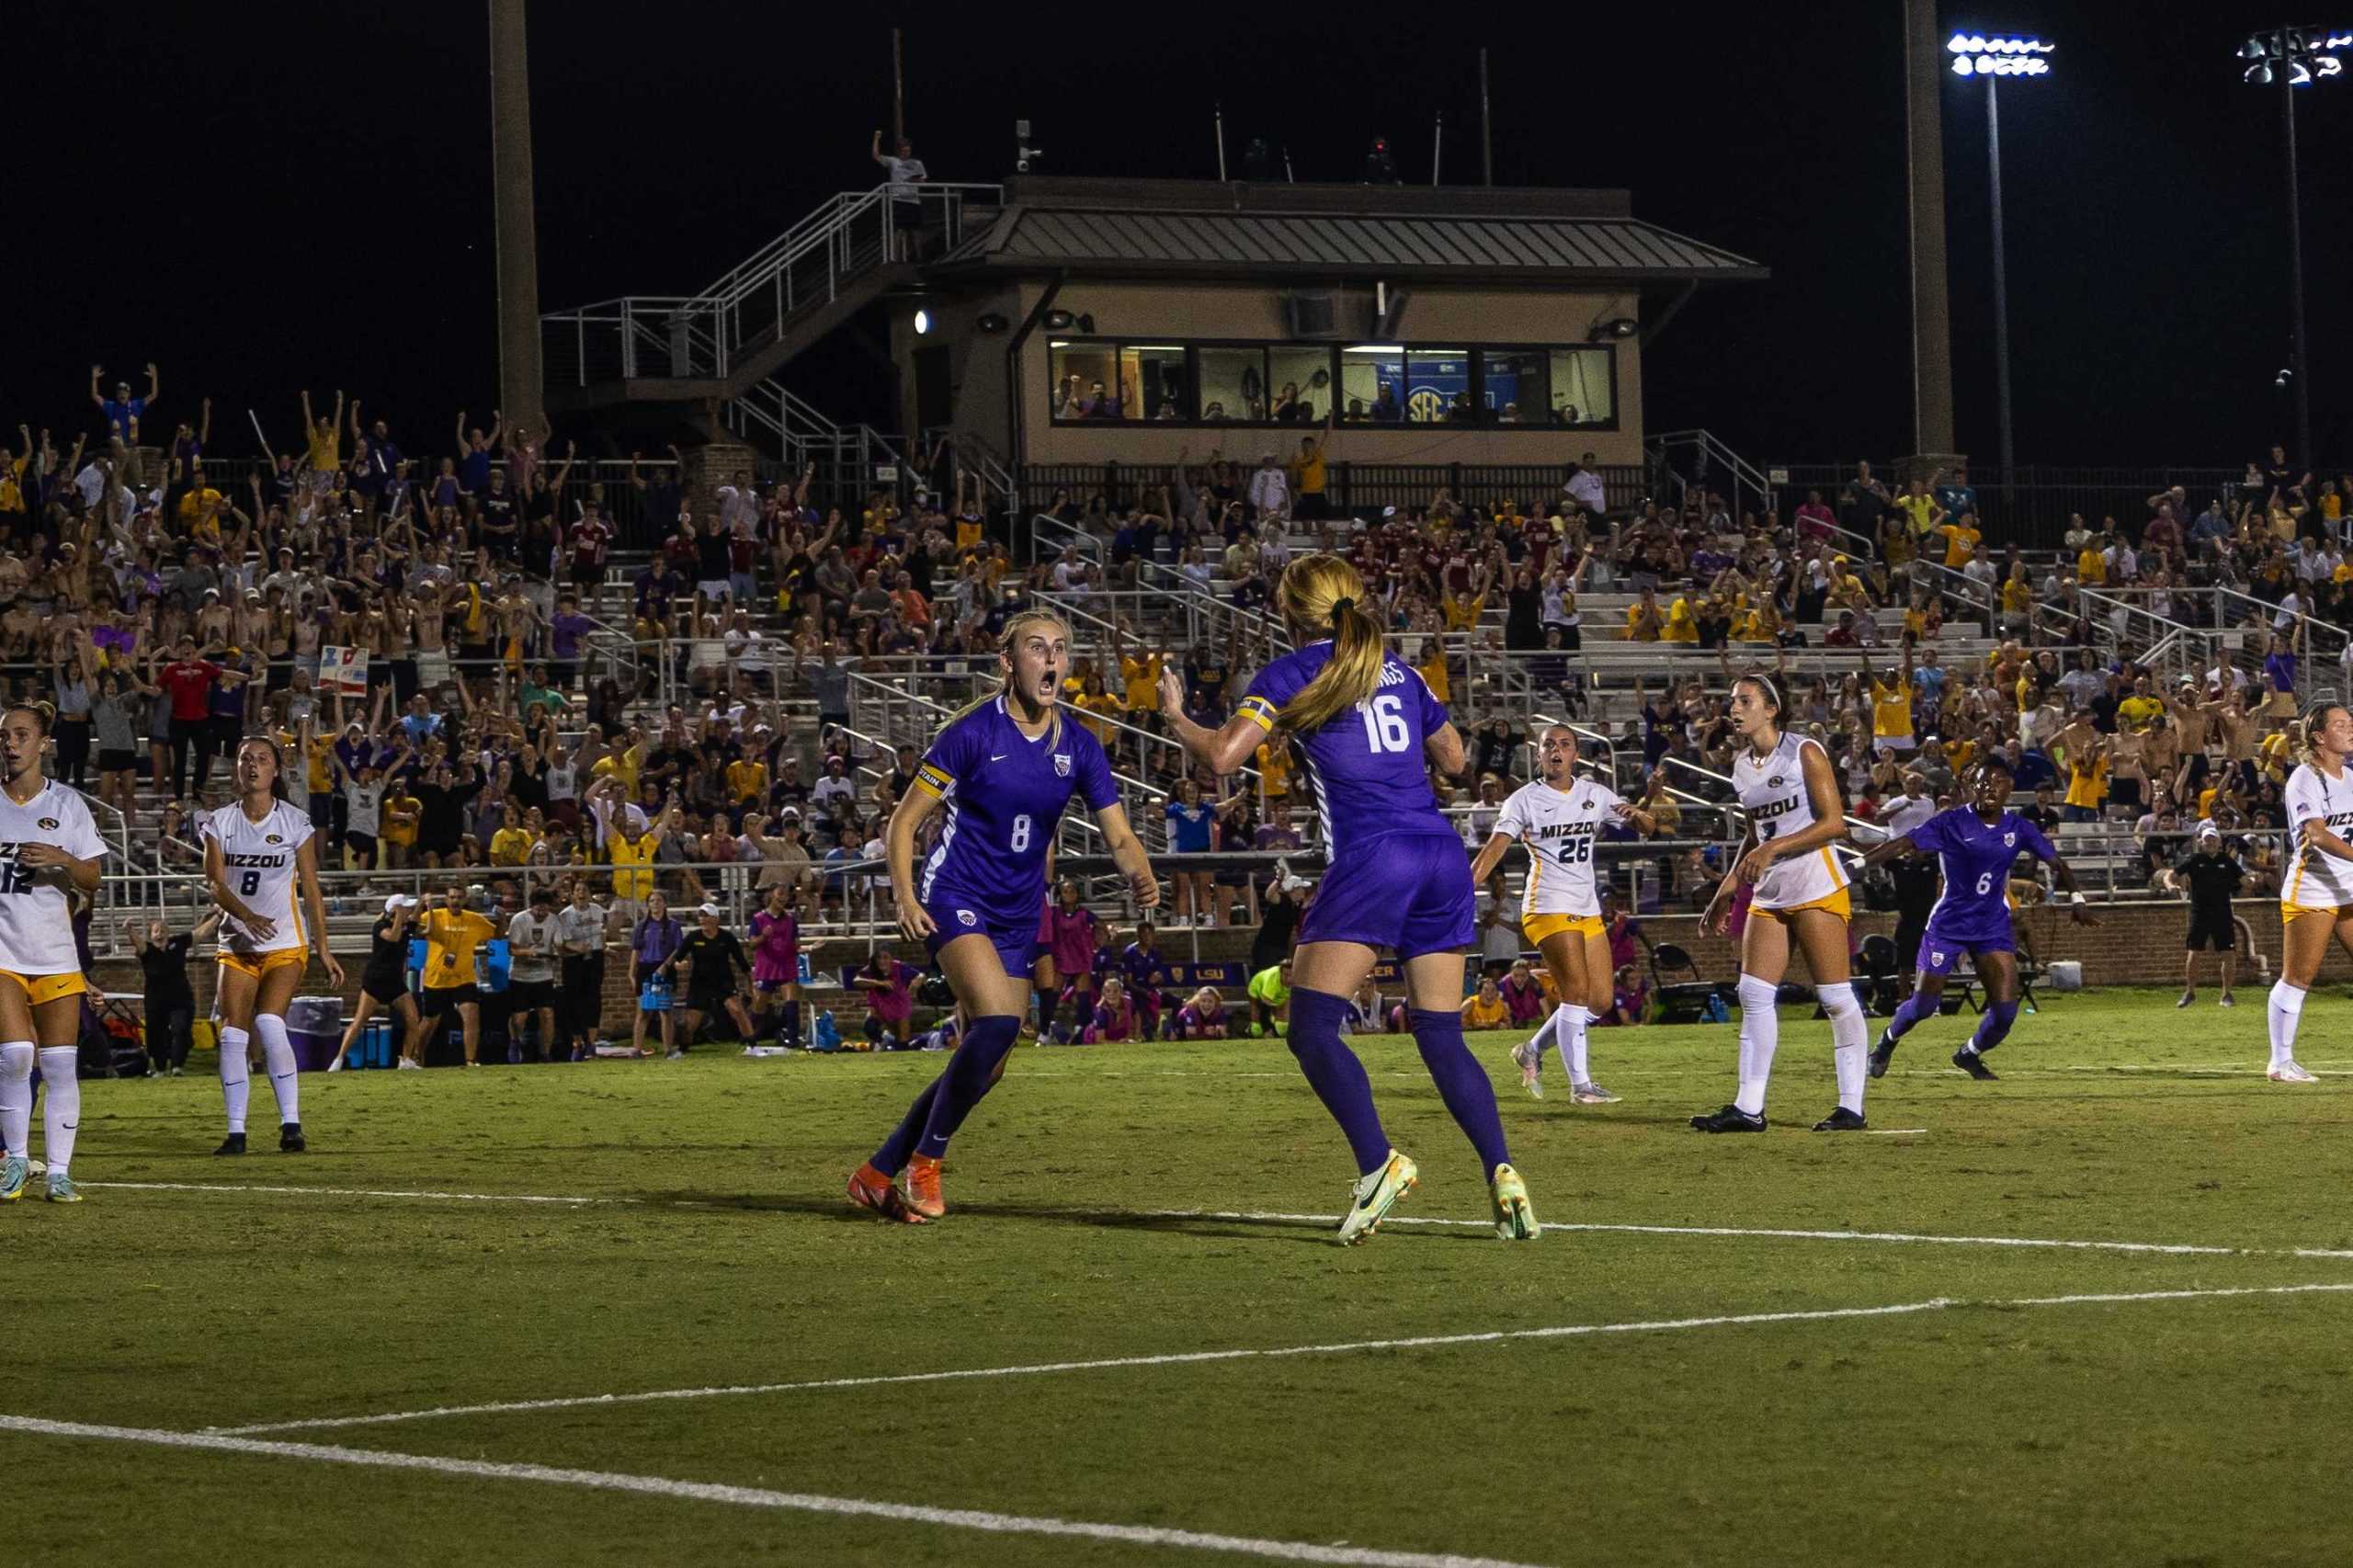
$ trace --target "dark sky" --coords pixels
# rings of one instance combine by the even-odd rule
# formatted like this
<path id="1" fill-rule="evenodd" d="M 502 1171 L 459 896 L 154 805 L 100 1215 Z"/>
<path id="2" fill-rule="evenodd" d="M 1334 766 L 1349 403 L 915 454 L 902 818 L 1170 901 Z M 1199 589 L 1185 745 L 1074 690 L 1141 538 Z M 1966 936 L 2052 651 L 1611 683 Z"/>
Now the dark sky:
<path id="1" fill-rule="evenodd" d="M 910 130 L 936 178 L 995 179 L 1010 169 L 1013 119 L 1029 117 L 1051 173 L 1212 176 L 1211 102 L 1223 100 L 1233 153 L 1254 133 L 1287 143 L 1301 179 L 1350 177 L 1371 133 L 1392 136 L 1405 179 L 1428 180 L 1432 115 L 1446 111 L 1448 180 L 1478 178 L 1476 49 L 1491 47 L 1498 184 L 1629 186 L 1640 215 L 1767 262 L 1774 279 L 1703 294 L 1645 360 L 1650 427 L 1706 425 L 1760 461 L 1895 454 L 1912 444 L 1900 4 L 1881 0 L 1773 22 L 1799 7 L 1554 6 L 1542 21 L 1447 8 L 1113 6 L 913 20 L 906 41 Z M 19 219 L 6 272 L 14 327 L 0 420 L 94 425 L 84 390 L 92 360 L 116 374 L 160 360 L 171 418 L 212 393 L 219 450 L 251 450 L 246 405 L 290 437 L 296 388 L 348 389 L 388 415 L 410 451 L 438 451 L 460 403 L 480 415 L 495 402 L 486 11 L 478 2 L 286 6 L 261 0 L 225 7 L 32 6 L 12 15 L 13 83 L 0 102 Z M 2286 359 L 2289 274 L 2278 97 L 2242 84 L 2232 53 L 2245 28 L 2280 18 L 2234 0 L 2023 0 L 1999 16 L 1948 5 L 1944 28 L 2034 29 L 2060 43 L 2055 75 L 2006 86 L 2003 105 L 2018 455 L 2029 463 L 2234 462 L 2291 426 L 2272 377 Z M 542 304 L 698 289 L 831 191 L 875 184 L 867 141 L 890 118 L 889 14 L 883 7 L 585 3 L 534 6 L 532 51 Z M 1989 458 L 1995 444 L 1983 90 L 1948 85 L 1946 143 L 1961 444 Z M 2350 324 L 2341 258 L 2353 244 L 2353 75 L 2299 96 L 2312 349 L 2325 369 Z M 880 381 L 839 352 L 788 369 L 794 390 L 842 415 L 879 416 Z M 2313 385 L 2316 447 L 2353 454 L 2353 395 L 2325 373 Z"/>

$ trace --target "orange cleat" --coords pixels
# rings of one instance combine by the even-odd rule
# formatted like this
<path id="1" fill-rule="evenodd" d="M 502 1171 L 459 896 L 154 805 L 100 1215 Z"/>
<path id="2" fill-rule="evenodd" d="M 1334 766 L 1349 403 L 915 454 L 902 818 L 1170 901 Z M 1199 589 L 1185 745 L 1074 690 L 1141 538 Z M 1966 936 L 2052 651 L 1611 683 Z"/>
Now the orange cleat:
<path id="1" fill-rule="evenodd" d="M 902 1195 L 908 1207 L 926 1219 L 936 1219 L 945 1215 L 946 1208 L 940 1184 L 941 1160 L 918 1153 L 911 1154 Z"/>
<path id="2" fill-rule="evenodd" d="M 909 1224 L 928 1223 L 927 1218 L 912 1208 L 890 1178 L 869 1163 L 862 1165 L 849 1177 L 847 1193 L 852 1202 L 874 1212 L 881 1219 Z"/>

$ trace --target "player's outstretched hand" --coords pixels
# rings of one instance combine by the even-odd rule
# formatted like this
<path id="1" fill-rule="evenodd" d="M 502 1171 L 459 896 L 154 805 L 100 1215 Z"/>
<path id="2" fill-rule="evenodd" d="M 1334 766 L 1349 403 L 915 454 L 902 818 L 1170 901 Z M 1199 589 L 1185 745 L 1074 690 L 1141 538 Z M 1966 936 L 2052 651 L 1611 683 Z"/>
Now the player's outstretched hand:
<path id="1" fill-rule="evenodd" d="M 1146 909 L 1156 908 L 1161 901 L 1161 890 L 1157 878 L 1148 868 L 1134 874 L 1130 880 L 1131 892 L 1139 907 Z"/>
<path id="2" fill-rule="evenodd" d="M 1175 669 L 1164 667 L 1159 687 L 1161 710 L 1165 716 L 1182 712 L 1185 696 L 1185 685 L 1181 674 Z"/>
<path id="3" fill-rule="evenodd" d="M 903 935 L 911 941 L 923 941 L 935 934 L 937 927 L 927 912 L 913 900 L 901 900 L 897 924 Z"/>

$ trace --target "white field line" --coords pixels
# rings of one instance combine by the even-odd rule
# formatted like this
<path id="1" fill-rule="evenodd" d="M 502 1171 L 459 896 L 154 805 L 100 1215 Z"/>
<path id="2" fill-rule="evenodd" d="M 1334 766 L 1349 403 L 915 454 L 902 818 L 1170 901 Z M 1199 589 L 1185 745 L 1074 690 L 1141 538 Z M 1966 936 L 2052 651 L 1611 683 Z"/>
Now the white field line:
<path id="1" fill-rule="evenodd" d="M 435 1418 L 949 1381 L 996 1379 L 1070 1372 L 1432 1348 L 1615 1335 L 1896 1316 L 1973 1307 L 2006 1310 L 2085 1304 L 2113 1304 L 2256 1296 L 2353 1292 L 2353 1282 L 2283 1286 L 2196 1289 L 2122 1293 L 2096 1293 L 1974 1301 L 1943 1297 L 1888 1305 L 1734 1314 L 1679 1319 L 1577 1324 L 1251 1349 L 1233 1349 L 758 1384 L 662 1390 L 483 1403 L 352 1416 L 313 1418 L 211 1429 L 221 1436 L 238 1437 L 299 1430 L 387 1425 Z"/>
<path id="2" fill-rule="evenodd" d="M 2080 1240 L 1783 1228 L 1684 1226 L 1625 1223 L 1559 1221 L 1543 1221 L 1544 1230 L 1617 1233 L 1781 1239 L 2110 1252 L 2170 1256 L 2280 1256 L 2309 1260 L 2353 1260 L 2353 1249 L 2300 1248 L 2245 1248 L 2197 1244 L 2161 1244 L 2103 1240 Z M 1273 1212 L 1173 1210 L 1154 1211 L 1153 1217 L 1235 1221 L 1310 1222 L 1337 1226 L 1339 1215 Z M 1392 1212 L 1381 1222 L 1385 1226 L 1432 1226 L 1489 1229 L 1493 1221 L 1402 1216 Z"/>
<path id="3" fill-rule="evenodd" d="M 1529 1568 L 1533 1565 L 1449 1553 L 1427 1553 L 1264 1539 L 1167 1528 L 1134 1526 L 867 1500 L 632 1474 L 382 1451 L 309 1443 L 267 1441 L 231 1435 L 78 1423 L 0 1415 L 0 1431 L 204 1450 L 653 1495 L 687 1501 L 877 1519 L 1002 1534 L 1085 1539 L 1149 1547 L 1200 1550 L 1281 1561 L 1366 1568 Z"/>
<path id="4" fill-rule="evenodd" d="M 1546 1229 L 1602 1233 L 2108 1252 L 2170 1256 L 2238 1256 L 2353 1261 L 2353 1250 L 2313 1247 L 2247 1248 L 2212 1244 L 1761 1227 L 1695 1226 L 1546 1221 Z M 724 1210 L 733 1206 L 715 1201 L 626 1196 L 563 1196 L 384 1189 L 355 1189 L 240 1184 L 85 1181 L 83 1189 L 250 1194 L 488 1204 L 508 1203 L 561 1207 L 611 1206 Z M 1338 1225 L 1340 1215 L 1272 1211 L 1188 1210 L 1097 1210 L 1151 1219 L 1188 1219 Z M 1392 1215 L 1383 1221 L 1384 1225 L 1489 1228 L 1492 1221 Z"/>

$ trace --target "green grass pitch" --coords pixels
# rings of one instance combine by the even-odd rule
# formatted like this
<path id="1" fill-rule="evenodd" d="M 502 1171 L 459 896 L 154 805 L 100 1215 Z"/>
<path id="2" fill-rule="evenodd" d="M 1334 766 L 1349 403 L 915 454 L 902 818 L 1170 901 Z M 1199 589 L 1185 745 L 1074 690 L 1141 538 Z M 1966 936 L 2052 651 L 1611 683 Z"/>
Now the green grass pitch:
<path id="1" fill-rule="evenodd" d="M 306 1079 L 307 1156 L 278 1156 L 258 1091 L 253 1155 L 217 1160 L 219 1091 L 209 1079 L 87 1084 L 77 1168 L 88 1202 L 0 1206 L 0 1273 L 14 1334 L 0 1405 L 11 1561 L 85 1563 L 1133 1564 L 1269 1561 L 1415 1564 L 2322 1563 L 2347 1555 L 2341 1479 L 2353 1413 L 2353 1006 L 2316 994 L 2302 1031 L 2317 1085 L 2267 1083 L 2260 989 L 2230 1012 L 2130 991 L 2051 999 L 1993 1058 L 2003 1082 L 1976 1085 L 1945 1065 L 1966 1020 L 1923 1025 L 1871 1094 L 1872 1136 L 1810 1133 L 1834 1099 L 1825 1026 L 1786 1009 L 1768 1135 L 1706 1139 L 1683 1125 L 1732 1093 L 1731 1027 L 1596 1032 L 1594 1071 L 1624 1102 L 1572 1108 L 1556 1058 L 1540 1103 L 1520 1094 L 1504 1035 L 1477 1037 L 1546 1234 L 1531 1245 L 1495 1240 L 1476 1165 L 1403 1038 L 1360 1040 L 1392 1140 L 1422 1164 L 1423 1188 L 1361 1249 L 1330 1244 L 1336 1217 L 1351 1174 L 1345 1146 L 1276 1041 L 1020 1051 L 950 1157 L 946 1221 L 908 1230 L 853 1212 L 841 1187 L 941 1059 L 925 1055 L 648 1062 Z M 335 1418 L 536 1401 L 556 1403 L 346 1426 Z M 250 1426 L 244 1448 L 189 1447 L 158 1436 Z M 2178 1245 L 2182 1249 L 1991 1244 L 1958 1239 Z M 132 1441 L 27 1422 L 132 1429 Z"/>

